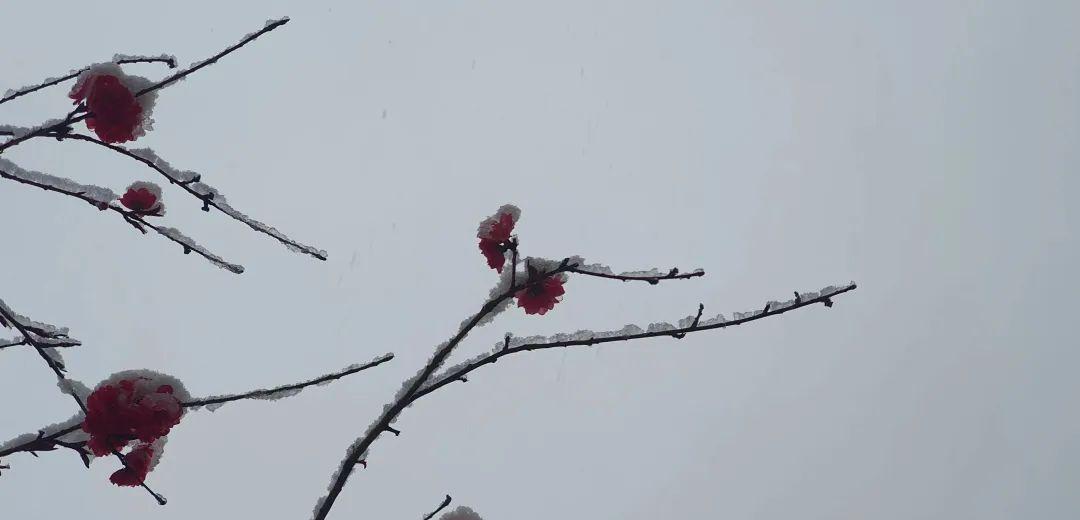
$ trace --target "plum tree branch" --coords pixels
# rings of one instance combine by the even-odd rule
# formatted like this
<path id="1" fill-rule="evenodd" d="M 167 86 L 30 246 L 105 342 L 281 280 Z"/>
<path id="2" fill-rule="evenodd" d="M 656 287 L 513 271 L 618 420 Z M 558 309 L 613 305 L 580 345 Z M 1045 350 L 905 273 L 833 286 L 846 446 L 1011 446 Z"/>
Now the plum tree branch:
<path id="1" fill-rule="evenodd" d="M 342 378 L 380 365 L 394 359 L 392 352 L 365 364 L 352 366 L 340 371 L 302 382 L 280 386 L 269 389 L 261 389 L 243 393 L 195 399 L 181 403 L 182 407 L 196 407 L 219 404 L 238 400 L 263 398 L 287 392 L 303 389 L 310 386 L 328 383 Z"/>
<path id="2" fill-rule="evenodd" d="M 61 386 L 66 380 L 64 373 L 65 369 L 46 351 L 46 347 L 38 343 L 33 334 L 14 313 L 10 313 L 0 304 L 0 317 L 18 330 L 54 373 Z M 165 505 L 167 501 L 165 497 L 156 492 L 143 482 L 139 485 L 145 490 L 161 505 Z M 88 413 L 86 405 L 75 391 L 68 392 L 86 417 Z M 112 453 L 121 463 L 124 467 L 128 466 L 125 456 L 113 448 Z"/>
<path id="3" fill-rule="evenodd" d="M 129 224 L 141 232 L 145 234 L 145 228 L 151 229 L 171 241 L 180 245 L 186 254 L 194 252 L 216 265 L 236 274 L 241 274 L 245 270 L 241 265 L 228 262 L 182 235 L 177 230 L 158 226 L 146 221 L 142 214 L 127 210 L 115 204 L 110 203 L 104 204 L 83 192 L 75 191 L 25 178 L 0 169 L 0 177 L 45 190 L 61 194 L 84 201 L 102 211 L 109 210 L 116 212 Z"/>
<path id="4" fill-rule="evenodd" d="M 739 319 L 706 325 L 699 325 L 701 307 L 699 305 L 699 313 L 691 326 L 661 331 L 647 332 L 565 341 L 556 341 L 544 343 L 530 343 L 511 347 L 508 340 L 503 348 L 498 349 L 483 357 L 460 367 L 440 377 L 436 381 L 417 392 L 413 399 L 415 401 L 453 382 L 465 380 L 466 375 L 485 365 L 494 363 L 503 357 L 517 353 L 529 351 L 555 348 L 581 346 L 590 346 L 612 342 L 627 341 L 668 336 L 678 339 L 690 333 L 723 328 L 744 324 L 785 313 L 797 309 L 819 303 L 831 306 L 831 297 L 856 289 L 857 285 L 853 283 L 827 295 L 822 295 L 815 298 L 801 301 L 791 306 L 768 310 Z"/>
<path id="5" fill-rule="evenodd" d="M 448 493 L 444 499 L 441 503 L 435 510 L 428 514 L 423 517 L 423 520 L 430 520 L 435 517 L 438 513 L 450 505 L 452 498 Z"/>
<path id="6" fill-rule="evenodd" d="M 89 69 L 89 67 L 88 66 L 60 77 L 51 79 L 40 84 L 14 91 L 10 94 L 0 98 L 0 104 L 2 104 L 25 95 L 53 86 L 68 80 L 73 79 Z M 171 69 L 177 66 L 174 58 L 170 57 L 141 57 L 137 58 L 124 58 L 114 61 L 118 64 L 149 63 L 164 63 Z"/>

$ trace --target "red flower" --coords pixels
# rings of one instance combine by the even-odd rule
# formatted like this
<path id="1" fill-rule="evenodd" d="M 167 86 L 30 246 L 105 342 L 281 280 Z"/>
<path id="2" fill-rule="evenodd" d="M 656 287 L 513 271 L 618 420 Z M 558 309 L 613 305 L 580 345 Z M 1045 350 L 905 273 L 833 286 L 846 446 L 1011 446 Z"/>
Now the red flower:
<path id="1" fill-rule="evenodd" d="M 515 224 L 515 215 L 508 210 L 504 212 L 505 206 L 495 216 L 484 221 L 478 233 L 480 250 L 487 260 L 489 267 L 495 269 L 500 273 L 502 272 L 506 261 L 505 252 L 516 247 L 516 242 L 510 238 Z"/>
<path id="2" fill-rule="evenodd" d="M 90 114 L 86 121 L 87 127 L 95 132 L 100 139 L 108 143 L 117 143 L 131 141 L 142 135 L 142 125 L 144 120 L 143 107 L 129 88 L 114 74 L 92 74 L 81 80 L 69 95 L 77 103 L 84 100 Z"/>
<path id="3" fill-rule="evenodd" d="M 173 394 L 173 388 L 167 384 L 153 388 L 151 379 L 139 377 L 101 386 L 91 393 L 86 402 L 88 413 L 81 427 L 90 437 L 86 445 L 95 455 L 102 456 L 124 447 L 131 441 L 136 439 L 145 443 L 151 443 L 167 434 L 179 421 L 183 411 L 179 401 Z"/>
<path id="4" fill-rule="evenodd" d="M 541 277 L 540 272 L 529 265 L 529 279 L 527 285 L 515 293 L 519 306 L 525 309 L 526 314 L 538 314 L 543 315 L 553 308 L 565 291 L 563 286 L 565 281 L 560 275 Z"/>
<path id="5" fill-rule="evenodd" d="M 164 216 L 164 206 L 161 200 L 161 192 L 160 187 L 152 183 L 139 181 L 129 186 L 124 194 L 120 199 L 121 204 L 136 213 L 148 216 Z"/>
<path id="6" fill-rule="evenodd" d="M 125 467 L 113 473 L 110 477 L 110 481 L 117 486 L 138 486 L 143 483 L 149 471 L 154 454 L 152 446 L 145 444 L 140 444 L 124 455 L 124 459 Z"/>

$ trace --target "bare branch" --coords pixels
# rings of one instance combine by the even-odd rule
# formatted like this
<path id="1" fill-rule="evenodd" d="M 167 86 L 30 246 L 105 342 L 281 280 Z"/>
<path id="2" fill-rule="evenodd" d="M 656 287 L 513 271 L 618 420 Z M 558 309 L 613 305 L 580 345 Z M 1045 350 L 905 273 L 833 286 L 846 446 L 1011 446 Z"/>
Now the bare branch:
<path id="1" fill-rule="evenodd" d="M 340 371 L 299 383 L 285 385 L 268 389 L 263 389 L 237 394 L 210 397 L 188 401 L 181 403 L 183 407 L 192 407 L 211 406 L 244 399 L 257 399 L 283 397 L 310 386 L 328 383 L 342 378 L 377 366 L 390 361 L 394 358 L 394 354 L 386 354 L 368 363 L 361 365 L 354 365 Z"/>
<path id="2" fill-rule="evenodd" d="M 435 517 L 438 513 L 450 505 L 452 498 L 448 493 L 442 502 L 435 510 L 428 514 L 423 517 L 423 520 L 430 520 Z"/>

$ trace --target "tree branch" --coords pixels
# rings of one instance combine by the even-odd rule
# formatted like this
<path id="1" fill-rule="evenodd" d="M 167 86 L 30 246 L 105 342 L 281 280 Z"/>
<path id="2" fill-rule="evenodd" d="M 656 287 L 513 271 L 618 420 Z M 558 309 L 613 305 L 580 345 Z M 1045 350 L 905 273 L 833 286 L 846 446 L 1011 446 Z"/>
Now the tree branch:
<path id="1" fill-rule="evenodd" d="M 442 502 L 435 510 L 428 514 L 423 517 L 423 520 L 430 520 L 435 517 L 438 513 L 450 505 L 452 498 L 448 493 Z"/>
<path id="2" fill-rule="evenodd" d="M 579 267 L 579 268 L 568 269 L 567 272 L 602 278 L 624 281 L 643 281 L 655 285 L 664 280 L 684 279 L 688 279 L 705 275 L 704 270 L 698 269 L 688 273 L 680 273 L 679 268 L 672 268 L 667 274 L 637 273 L 627 273 L 615 274 L 607 272 L 594 271 Z"/>
<path id="3" fill-rule="evenodd" d="M 699 325 L 702 306 L 699 306 L 699 313 L 690 326 L 668 330 L 574 340 L 524 344 L 511 347 L 508 339 L 504 346 L 474 361 L 465 364 L 441 376 L 434 382 L 416 393 L 413 402 L 455 381 L 464 380 L 466 375 L 485 365 L 494 363 L 503 357 L 521 352 L 554 348 L 580 346 L 590 346 L 606 343 L 668 336 L 679 339 L 690 333 L 735 326 L 782 314 L 800 308 L 819 303 L 831 306 L 831 297 L 857 289 L 857 284 L 851 284 L 827 295 L 822 295 L 812 299 L 799 301 L 793 305 L 776 309 L 768 310 L 739 319 L 706 325 Z"/>
<path id="4" fill-rule="evenodd" d="M 135 93 L 135 97 L 160 89 L 185 77 L 203 68 L 216 62 L 223 57 L 237 50 L 266 33 L 267 33 L 288 22 L 290 19 L 286 17 L 278 20 L 270 21 L 260 30 L 247 36 L 238 43 L 227 48 L 208 59 L 198 63 L 193 66 L 181 71 Z"/>
<path id="5" fill-rule="evenodd" d="M 31 333 L 16 316 L 6 310 L 4 306 L 0 306 L 0 314 L 5 322 L 9 323 L 19 331 L 54 373 L 61 384 L 65 381 L 64 370 L 46 351 L 44 347 L 37 342 Z M 141 482 L 140 486 L 145 490 L 161 505 L 165 505 L 167 501 L 165 497 L 152 490 L 147 484 Z M 85 404 L 75 391 L 69 393 L 85 416 L 89 414 Z M 112 450 L 112 454 L 117 457 L 124 467 L 129 467 L 126 458 L 117 450 Z"/>
<path id="6" fill-rule="evenodd" d="M 217 194 L 216 190 L 200 182 L 201 176 L 197 175 L 190 179 L 179 178 L 174 171 L 170 171 L 157 163 L 156 159 L 161 160 L 155 154 L 151 155 L 154 159 L 124 147 L 108 143 L 87 135 L 74 133 L 69 133 L 57 136 L 58 139 L 73 139 L 98 145 L 135 160 L 155 170 L 173 184 L 178 186 L 202 202 L 204 210 L 214 207 L 226 215 L 247 225 L 255 231 L 269 236 L 289 247 L 321 260 L 327 260 L 327 256 L 324 251 L 297 242 L 274 229 L 250 218 L 236 210 L 223 201 L 224 197 Z M 205 188 L 202 193 L 196 189 L 196 185 Z"/>
<path id="7" fill-rule="evenodd" d="M 377 366 L 390 361 L 394 358 L 394 354 L 387 354 L 365 364 L 352 366 L 341 371 L 329 374 L 303 382 L 281 386 L 269 389 L 261 389 L 239 394 L 216 396 L 193 400 L 181 403 L 182 407 L 196 407 L 220 404 L 245 399 L 255 399 L 271 397 L 275 395 L 300 390 L 310 386 L 324 384 Z"/>
<path id="8" fill-rule="evenodd" d="M 40 84 L 15 91 L 8 95 L 0 99 L 0 105 L 17 98 L 43 89 L 58 84 L 76 77 L 89 69 L 89 67 L 88 66 L 60 77 L 48 80 Z M 171 57 L 132 57 L 115 60 L 114 63 L 121 64 L 144 63 L 164 63 L 171 69 L 176 67 L 175 59 Z"/>
<path id="9" fill-rule="evenodd" d="M 87 191 L 67 188 L 54 184 L 50 184 L 0 170 L 0 177 L 35 187 L 69 196 L 86 202 L 102 211 L 109 210 L 116 212 L 128 223 L 145 234 L 145 228 L 149 228 L 168 239 L 182 246 L 185 254 L 194 252 L 216 265 L 237 274 L 243 273 L 244 267 L 238 264 L 231 263 L 194 242 L 174 228 L 160 227 L 146 221 L 144 217 L 140 214 L 87 195 Z M 90 186 L 83 187 L 105 190 L 105 188 Z"/>

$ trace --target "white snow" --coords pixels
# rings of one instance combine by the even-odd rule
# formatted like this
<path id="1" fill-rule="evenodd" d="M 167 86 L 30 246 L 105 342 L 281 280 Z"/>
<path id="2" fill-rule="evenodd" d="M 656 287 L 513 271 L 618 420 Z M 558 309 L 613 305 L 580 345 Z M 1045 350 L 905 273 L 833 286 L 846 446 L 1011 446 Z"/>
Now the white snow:
<path id="1" fill-rule="evenodd" d="M 192 239 L 184 234 L 176 228 L 157 226 L 155 230 L 194 251 L 198 251 L 216 265 L 231 272 L 239 274 L 244 272 L 244 266 L 237 264 L 229 263 L 219 256 L 211 252 L 198 244 Z"/>
<path id="2" fill-rule="evenodd" d="M 155 215 L 156 216 L 165 216 L 165 206 L 162 199 L 162 191 L 159 185 L 152 182 L 144 181 L 135 181 L 126 188 L 125 192 L 142 190 L 146 190 L 155 196 L 156 202 L 154 206 L 143 213 Z"/>
<path id="3" fill-rule="evenodd" d="M 129 152 L 150 162 L 165 172 L 166 177 L 174 182 L 181 183 L 192 182 L 200 177 L 197 172 L 189 171 L 182 171 L 173 167 L 165 160 L 158 156 L 156 152 L 149 148 L 128 148 Z"/>
<path id="4" fill-rule="evenodd" d="M 79 412 L 67 420 L 52 424 L 33 432 L 20 435 L 0 444 L 0 452 L 6 451 L 20 445 L 33 441 L 39 437 L 39 431 L 41 436 L 48 436 L 55 432 L 74 426 L 81 424 L 83 420 L 83 414 Z M 72 442 L 76 442 L 87 439 L 87 435 L 80 428 L 73 431 L 60 437 L 60 439 Z"/>
<path id="5" fill-rule="evenodd" d="M 135 61 L 146 62 L 154 60 L 164 60 L 170 62 L 174 68 L 178 62 L 176 56 L 169 54 L 147 55 L 138 55 L 120 54 L 118 53 L 113 56 L 111 62 L 118 63 L 122 61 Z"/>
<path id="6" fill-rule="evenodd" d="M 69 179 L 35 171 L 25 170 L 9 160 L 0 157 L 0 171 L 19 179 L 39 185 L 44 185 L 64 193 L 90 198 L 98 207 L 103 209 L 119 196 L 108 188 L 98 186 L 81 184 Z"/>
<path id="7" fill-rule="evenodd" d="M 478 226 L 477 238 L 487 238 L 491 231 L 492 226 L 500 221 L 501 216 L 505 214 L 510 215 L 515 225 L 520 218 L 521 210 L 516 206 L 512 204 L 505 204 L 498 209 L 494 214 L 482 220 Z"/>
<path id="8" fill-rule="evenodd" d="M 481 516 L 469 507 L 464 506 L 460 506 L 455 509 L 447 512 L 440 516 L 439 520 L 483 520 Z"/>

